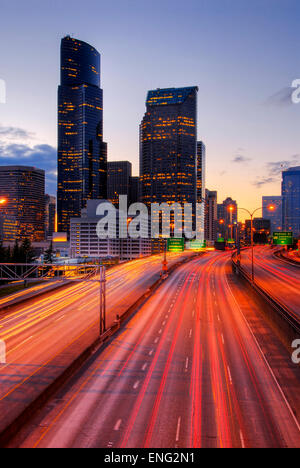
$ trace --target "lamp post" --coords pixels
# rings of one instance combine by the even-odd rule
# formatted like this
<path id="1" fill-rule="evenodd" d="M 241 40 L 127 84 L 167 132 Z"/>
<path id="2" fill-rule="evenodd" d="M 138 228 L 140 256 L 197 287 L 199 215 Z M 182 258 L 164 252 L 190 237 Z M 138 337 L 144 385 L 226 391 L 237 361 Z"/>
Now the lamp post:
<path id="1" fill-rule="evenodd" d="M 250 217 L 251 221 L 251 280 L 253 284 L 255 280 L 254 259 L 254 232 L 253 225 L 254 215 L 259 211 L 263 209 L 264 208 L 260 207 L 251 212 L 247 209 L 238 207 L 237 210 L 242 210 L 248 213 Z M 274 212 L 277 208 L 273 205 L 269 205 L 267 208 L 270 212 Z M 231 205 L 227 209 L 231 212 L 233 212 L 235 208 L 233 207 L 235 206 Z"/>

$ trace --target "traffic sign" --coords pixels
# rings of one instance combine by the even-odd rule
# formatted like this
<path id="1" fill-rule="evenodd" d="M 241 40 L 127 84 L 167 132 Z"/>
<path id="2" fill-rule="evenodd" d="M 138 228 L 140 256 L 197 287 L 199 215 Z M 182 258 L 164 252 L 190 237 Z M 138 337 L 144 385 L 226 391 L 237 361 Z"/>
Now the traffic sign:
<path id="1" fill-rule="evenodd" d="M 185 243 L 184 238 L 171 238 L 167 240 L 167 248 L 168 252 L 183 252 L 185 248 Z"/>
<path id="2" fill-rule="evenodd" d="M 293 245 L 293 233 L 291 232 L 274 232 L 273 235 L 273 244 L 276 245 L 286 245 L 288 246 Z"/>

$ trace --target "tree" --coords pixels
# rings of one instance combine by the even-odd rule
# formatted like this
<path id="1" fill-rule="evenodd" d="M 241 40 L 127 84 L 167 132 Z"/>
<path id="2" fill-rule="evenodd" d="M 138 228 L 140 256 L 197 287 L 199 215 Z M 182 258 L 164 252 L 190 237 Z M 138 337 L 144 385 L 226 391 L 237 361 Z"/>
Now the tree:
<path id="1" fill-rule="evenodd" d="M 53 245 L 52 240 L 49 247 L 45 252 L 44 257 L 44 262 L 47 263 L 52 263 L 53 253 L 54 253 L 53 249 Z"/>
<path id="2" fill-rule="evenodd" d="M 20 259 L 20 250 L 18 241 L 16 238 L 15 243 L 12 252 L 11 257 L 11 261 L 14 263 L 19 263 Z"/>
<path id="3" fill-rule="evenodd" d="M 22 263 L 31 263 L 35 257 L 30 240 L 26 238 L 27 239 L 24 239 L 21 246 L 19 250 L 19 261 Z"/>

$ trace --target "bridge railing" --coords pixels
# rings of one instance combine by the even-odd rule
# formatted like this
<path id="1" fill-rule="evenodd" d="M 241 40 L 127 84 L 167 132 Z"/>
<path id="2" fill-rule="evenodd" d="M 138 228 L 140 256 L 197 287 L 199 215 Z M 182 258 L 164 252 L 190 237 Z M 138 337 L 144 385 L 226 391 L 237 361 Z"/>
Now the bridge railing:
<path id="1" fill-rule="evenodd" d="M 97 264 L 60 265 L 54 264 L 8 264 L 0 263 L 0 280 L 11 281 L 24 281 L 32 279 L 43 280 L 47 280 L 56 279 L 77 281 L 88 280 L 90 281 L 99 279 L 101 265 Z"/>

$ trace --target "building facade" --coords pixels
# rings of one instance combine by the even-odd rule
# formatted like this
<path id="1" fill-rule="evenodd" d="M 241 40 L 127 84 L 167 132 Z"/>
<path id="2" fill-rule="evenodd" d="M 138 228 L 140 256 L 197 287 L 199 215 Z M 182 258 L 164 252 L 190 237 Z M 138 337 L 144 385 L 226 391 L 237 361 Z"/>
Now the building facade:
<path id="1" fill-rule="evenodd" d="M 282 173 L 282 198 L 283 208 L 282 206 L 283 214 L 283 230 L 293 232 L 294 237 L 300 236 L 300 166 L 296 167 L 293 167 Z"/>
<path id="2" fill-rule="evenodd" d="M 228 197 L 222 204 L 218 204 L 217 209 L 217 214 L 218 218 L 217 225 L 217 236 L 223 238 L 228 241 L 229 240 L 237 240 L 237 222 L 238 216 L 237 211 L 238 209 L 237 202 L 232 199 L 233 198 Z M 230 210 L 230 207 L 233 207 L 233 210 Z"/>
<path id="3" fill-rule="evenodd" d="M 282 231 L 282 196 L 264 196 L 262 199 L 263 214 L 263 218 L 269 220 L 271 224 L 270 228 L 271 230 L 271 234 Z M 268 210 L 269 206 L 275 206 L 275 211 L 269 209 Z"/>
<path id="4" fill-rule="evenodd" d="M 55 232 L 56 224 L 56 197 L 46 194 L 45 197 L 45 235 L 46 239 L 48 238 L 52 238 L 53 233 Z"/>
<path id="5" fill-rule="evenodd" d="M 0 166 L 0 196 L 5 199 L 5 203 L 0 207 L 0 231 L 2 241 L 7 242 L 18 240 L 23 241 L 26 237 L 31 241 L 43 241 L 45 236 L 45 171 L 33 167 L 25 166 Z"/>
<path id="6" fill-rule="evenodd" d="M 127 161 L 115 161 L 111 162 L 108 162 L 107 166 L 108 170 L 107 197 L 112 204 L 117 207 L 119 206 L 119 195 L 126 195 L 128 198 L 128 202 L 130 199 L 130 187 L 132 172 L 132 164 Z"/>
<path id="7" fill-rule="evenodd" d="M 206 190 L 205 213 L 205 240 L 209 242 L 213 242 L 217 240 L 217 191 L 212 191 Z"/>
<path id="8" fill-rule="evenodd" d="M 107 147 L 103 140 L 103 92 L 100 86 L 100 55 L 94 47 L 82 41 L 67 36 L 61 40 L 61 83 L 58 89 L 58 189 L 57 196 L 58 230 L 62 232 L 69 232 L 70 218 L 80 216 L 81 209 L 85 207 L 88 199 L 105 199 L 107 195 Z"/>
<path id="9" fill-rule="evenodd" d="M 196 200 L 197 158 L 197 86 L 188 88 L 182 88 L 160 89 L 148 92 L 146 104 L 146 111 L 140 127 L 140 165 L 141 187 L 141 201 L 147 205 L 157 202 L 162 203 L 184 202 L 195 204 Z"/>
<path id="10" fill-rule="evenodd" d="M 115 238 L 112 231 L 107 239 L 100 239 L 97 234 L 97 225 L 101 217 L 97 216 L 96 211 L 101 200 L 88 200 L 87 204 L 87 208 L 82 210 L 81 218 L 72 218 L 70 224 L 71 228 L 70 233 L 70 254 L 72 258 L 79 257 L 99 258 L 114 257 L 125 261 L 146 256 L 151 255 L 151 240 L 146 238 L 133 239 L 129 237 L 120 239 L 118 233 L 118 210 L 116 210 L 117 220 L 117 228 Z"/>

